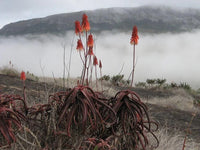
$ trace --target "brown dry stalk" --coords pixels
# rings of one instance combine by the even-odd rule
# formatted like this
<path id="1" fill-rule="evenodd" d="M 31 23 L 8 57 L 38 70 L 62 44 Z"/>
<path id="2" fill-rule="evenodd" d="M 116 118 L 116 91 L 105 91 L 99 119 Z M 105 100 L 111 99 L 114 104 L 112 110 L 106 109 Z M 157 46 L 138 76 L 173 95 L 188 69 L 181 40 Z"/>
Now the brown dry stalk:
<path id="1" fill-rule="evenodd" d="M 21 140 L 17 140 L 17 142 L 23 150 L 26 150 L 20 141 Z"/>
<path id="2" fill-rule="evenodd" d="M 25 139 L 21 136 L 18 134 L 17 133 L 17 137 L 26 143 L 35 147 L 39 147 L 38 146 L 32 143 Z"/>
<path id="3" fill-rule="evenodd" d="M 26 131 L 28 132 L 34 137 L 39 148 L 41 148 L 40 142 L 38 140 L 37 136 L 28 128 L 24 126 L 23 126 Z"/>

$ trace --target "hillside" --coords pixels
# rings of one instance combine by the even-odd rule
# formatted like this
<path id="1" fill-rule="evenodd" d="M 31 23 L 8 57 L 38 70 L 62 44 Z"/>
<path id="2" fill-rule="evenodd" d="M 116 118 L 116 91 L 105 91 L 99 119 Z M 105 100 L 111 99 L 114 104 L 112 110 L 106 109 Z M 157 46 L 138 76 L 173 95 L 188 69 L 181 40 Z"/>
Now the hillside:
<path id="1" fill-rule="evenodd" d="M 186 97 L 186 100 L 189 95 L 186 94 L 182 97 L 180 93 L 176 92 L 159 90 L 144 89 L 134 88 L 135 89 L 130 89 L 138 93 L 143 101 L 147 99 L 147 104 L 150 115 L 150 117 L 157 121 L 159 123 L 159 127 L 160 129 L 164 128 L 168 128 L 168 132 L 171 134 L 175 134 L 174 131 L 179 132 L 183 135 L 188 123 L 189 123 L 192 116 L 192 113 L 186 109 L 182 110 L 175 108 L 175 106 L 170 107 L 168 106 L 161 105 L 155 104 L 151 104 L 151 102 L 155 98 L 159 100 L 157 101 L 168 100 L 168 103 L 171 103 L 170 98 L 174 97 L 174 96 L 182 98 L 182 102 L 183 103 L 179 103 L 179 105 L 184 105 L 184 101 L 183 97 Z M 48 98 L 47 94 L 50 94 L 49 95 L 62 90 L 62 88 L 54 84 L 51 84 L 43 82 L 37 82 L 33 80 L 27 79 L 26 82 L 26 88 L 27 98 L 29 106 L 36 103 L 45 103 Z M 22 81 L 17 77 L 0 74 L 0 94 L 4 93 L 5 94 L 17 94 L 22 96 Z M 200 138 L 200 134 L 196 134 L 198 133 L 200 121 L 200 116 L 198 112 L 192 123 L 189 138 L 198 143 L 198 141 Z M 112 90 L 116 92 L 120 90 L 126 89 L 128 88 L 122 87 L 112 87 Z"/>
<path id="2" fill-rule="evenodd" d="M 200 10 L 194 9 L 177 10 L 167 7 L 156 7 L 144 6 L 146 7 L 128 8 L 111 8 L 101 9 L 90 11 L 84 11 L 69 13 L 58 14 L 49 16 L 42 18 L 38 18 L 27 20 L 17 22 L 6 25 L 0 30 L 0 35 L 6 36 L 13 35 L 36 34 L 50 33 L 53 34 L 65 33 L 66 31 L 74 29 L 74 24 L 75 20 L 81 20 L 82 13 L 87 13 L 90 23 L 92 27 L 92 32 L 98 32 L 104 30 L 113 30 L 117 29 L 125 31 L 132 29 L 133 25 L 137 25 L 141 33 L 142 32 L 146 32 L 150 33 L 155 32 L 178 32 L 189 31 L 200 28 Z"/>

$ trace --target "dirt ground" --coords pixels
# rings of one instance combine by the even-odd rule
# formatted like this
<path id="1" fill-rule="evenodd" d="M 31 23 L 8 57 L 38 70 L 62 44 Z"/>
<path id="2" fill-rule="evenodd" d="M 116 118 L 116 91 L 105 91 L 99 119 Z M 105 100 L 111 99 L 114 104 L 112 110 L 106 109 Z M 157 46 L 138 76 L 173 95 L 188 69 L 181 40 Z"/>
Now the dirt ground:
<path id="1" fill-rule="evenodd" d="M 178 110 L 170 107 L 167 107 L 159 106 L 155 104 L 147 104 L 151 118 L 152 118 L 158 122 L 160 127 L 166 127 L 170 130 L 169 131 L 173 132 L 178 130 L 179 131 L 184 135 L 186 129 L 193 115 L 191 112 Z M 63 90 L 62 88 L 53 84 L 49 84 L 42 82 L 38 82 L 31 80 L 28 79 L 24 82 L 26 82 L 26 90 L 27 98 L 29 105 L 33 104 L 34 103 L 44 103 L 48 99 L 47 95 L 58 91 Z M 17 94 L 22 96 L 22 91 L 23 85 L 21 80 L 17 77 L 8 76 L 0 74 L 0 94 Z M 161 91 L 146 89 L 140 89 L 134 88 L 133 90 L 140 95 L 141 98 L 153 98 L 151 97 L 166 98 L 172 96 L 174 96 L 174 93 L 169 91 Z M 200 143 L 200 115 L 198 112 L 191 124 L 189 138 L 190 138 L 195 141 L 195 142 Z M 125 88 L 119 87 L 115 87 L 117 91 L 118 90 L 122 90 L 127 88 Z"/>

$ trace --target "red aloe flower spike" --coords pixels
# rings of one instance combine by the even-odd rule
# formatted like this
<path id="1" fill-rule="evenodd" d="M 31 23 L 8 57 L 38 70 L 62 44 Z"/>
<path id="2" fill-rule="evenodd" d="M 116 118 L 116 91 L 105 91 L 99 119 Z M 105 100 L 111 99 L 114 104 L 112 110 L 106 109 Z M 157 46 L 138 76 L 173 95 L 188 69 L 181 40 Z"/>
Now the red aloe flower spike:
<path id="1" fill-rule="evenodd" d="M 82 32 L 82 28 L 79 21 L 75 21 L 75 34 L 77 35 Z"/>
<path id="2" fill-rule="evenodd" d="M 25 110 L 27 115 L 27 113 L 28 109 L 27 111 L 28 107 L 27 106 L 26 95 L 25 88 L 26 90 L 25 84 L 26 76 L 24 71 L 22 71 L 21 74 L 20 78 L 23 82 L 23 93 L 25 105 Z"/>
<path id="3" fill-rule="evenodd" d="M 133 45 L 133 44 L 136 45 L 138 44 L 138 40 L 139 38 L 138 33 L 137 26 L 134 26 L 133 28 L 132 35 L 130 43 Z"/>
<path id="4" fill-rule="evenodd" d="M 77 45 L 76 49 L 79 50 L 83 50 L 83 45 L 81 40 L 80 39 L 77 41 Z"/>
<path id="5" fill-rule="evenodd" d="M 131 86 L 132 88 L 133 84 L 134 77 L 135 65 L 135 45 L 139 44 L 138 43 L 139 36 L 138 35 L 138 31 L 136 26 L 133 27 L 133 28 L 131 40 L 130 42 L 133 46 L 133 68 L 131 74 L 132 72 Z"/>
<path id="6" fill-rule="evenodd" d="M 83 14 L 82 19 L 82 27 L 83 31 L 89 31 L 90 30 L 90 26 L 87 15 L 85 14 Z"/>
<path id="7" fill-rule="evenodd" d="M 94 54 L 93 64 L 94 66 L 98 65 L 98 61 L 96 56 Z"/>
<path id="8" fill-rule="evenodd" d="M 22 71 L 21 74 L 20 79 L 24 81 L 26 80 L 26 76 L 24 71 Z"/>
<path id="9" fill-rule="evenodd" d="M 91 33 L 88 37 L 87 45 L 89 46 L 93 46 L 94 41 L 93 43 L 93 37 Z"/>
<path id="10" fill-rule="evenodd" d="M 90 56 L 94 55 L 93 50 L 93 48 L 94 47 L 90 46 L 88 51 L 88 55 L 90 55 Z"/>
<path id="11" fill-rule="evenodd" d="M 82 77 L 81 78 L 82 84 L 84 84 L 86 69 L 87 69 L 87 73 L 88 75 L 87 62 L 88 48 L 87 40 L 88 38 L 87 33 L 90 29 L 90 26 L 87 15 L 85 14 L 83 14 L 82 19 L 82 27 L 83 31 L 86 31 L 86 45 L 84 46 L 86 46 L 84 51 L 85 59 L 84 65 L 82 73 Z"/>

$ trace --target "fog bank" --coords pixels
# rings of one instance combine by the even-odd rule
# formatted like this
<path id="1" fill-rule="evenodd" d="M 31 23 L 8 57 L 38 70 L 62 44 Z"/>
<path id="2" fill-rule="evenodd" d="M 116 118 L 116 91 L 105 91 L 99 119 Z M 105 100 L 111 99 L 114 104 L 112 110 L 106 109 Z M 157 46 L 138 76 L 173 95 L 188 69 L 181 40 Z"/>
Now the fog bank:
<path id="1" fill-rule="evenodd" d="M 168 82 L 174 81 L 175 82 L 186 82 L 190 84 L 195 88 L 200 88 L 200 83 L 199 81 L 200 69 L 197 64 L 200 64 L 200 42 L 197 40 L 200 36 L 200 31 L 193 32 L 176 34 L 161 34 L 147 35 L 139 34 L 139 43 L 136 47 L 136 53 L 137 61 L 135 73 L 135 82 L 140 81 L 144 81 L 148 78 L 166 78 Z M 72 49 L 72 62 L 70 74 L 74 77 L 80 76 L 82 66 L 79 55 L 76 49 L 77 38 L 72 31 L 68 31 L 65 36 L 43 35 L 18 37 L 0 38 L 0 67 L 8 65 L 10 60 L 18 70 L 23 70 L 31 72 L 39 76 L 52 76 L 52 72 L 57 77 L 62 77 L 63 71 L 63 46 L 65 43 L 66 49 L 66 63 L 70 62 L 69 61 L 70 50 Z M 122 74 L 124 74 L 127 79 L 131 71 L 132 65 L 132 56 L 133 48 L 130 43 L 131 30 L 130 33 L 110 32 L 102 32 L 98 35 L 94 35 L 95 43 L 94 51 L 98 58 L 102 60 L 103 68 L 103 74 L 115 75 L 118 74 L 123 66 Z"/>

